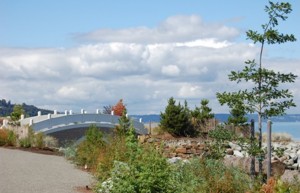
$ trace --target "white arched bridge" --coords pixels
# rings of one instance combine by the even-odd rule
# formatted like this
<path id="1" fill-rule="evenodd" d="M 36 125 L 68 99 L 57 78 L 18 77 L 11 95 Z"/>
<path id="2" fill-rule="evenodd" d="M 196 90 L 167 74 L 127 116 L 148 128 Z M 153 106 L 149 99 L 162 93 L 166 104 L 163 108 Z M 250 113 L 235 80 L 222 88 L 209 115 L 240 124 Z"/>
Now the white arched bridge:
<path id="1" fill-rule="evenodd" d="M 86 113 L 83 111 L 79 114 L 73 114 L 70 110 L 70 114 L 66 110 L 65 114 L 57 114 L 55 111 L 54 114 L 43 115 L 39 112 L 37 116 L 26 118 L 22 117 L 20 121 L 21 126 L 30 126 L 36 132 L 43 132 L 44 134 L 53 136 L 61 142 L 67 140 L 77 140 L 81 138 L 85 133 L 88 128 L 92 125 L 94 125 L 102 131 L 108 133 L 112 131 L 119 123 L 119 118 L 121 117 L 111 114 L 100 114 L 98 109 L 96 113 Z M 137 134 L 146 134 L 149 132 L 145 128 L 143 123 L 139 120 L 131 119 L 134 128 Z"/>

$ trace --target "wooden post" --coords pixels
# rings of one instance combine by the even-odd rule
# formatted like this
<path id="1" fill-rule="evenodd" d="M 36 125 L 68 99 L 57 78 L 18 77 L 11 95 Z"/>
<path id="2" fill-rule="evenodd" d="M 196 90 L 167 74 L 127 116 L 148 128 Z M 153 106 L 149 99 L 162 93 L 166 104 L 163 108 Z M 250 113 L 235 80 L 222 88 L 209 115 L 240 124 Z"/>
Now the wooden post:
<path id="1" fill-rule="evenodd" d="M 271 145 L 271 139 L 272 141 L 271 134 L 272 136 L 271 128 L 271 124 L 272 124 L 270 120 L 268 120 L 267 125 L 267 178 L 268 180 L 271 176 L 271 150 L 272 152 Z"/>
<path id="2" fill-rule="evenodd" d="M 251 119 L 250 132 L 251 148 L 253 148 L 255 140 L 255 134 L 254 123 L 254 119 Z M 255 175 L 255 156 L 253 155 L 251 155 L 251 159 L 250 172 L 251 177 L 254 181 Z"/>

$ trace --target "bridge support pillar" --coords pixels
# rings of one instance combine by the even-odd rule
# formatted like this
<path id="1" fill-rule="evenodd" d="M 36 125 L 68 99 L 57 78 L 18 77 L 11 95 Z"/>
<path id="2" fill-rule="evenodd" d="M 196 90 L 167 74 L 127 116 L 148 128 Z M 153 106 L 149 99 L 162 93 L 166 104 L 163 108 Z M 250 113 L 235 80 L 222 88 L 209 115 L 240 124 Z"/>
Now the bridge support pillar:
<path id="1" fill-rule="evenodd" d="M 33 125 L 33 119 L 30 119 L 29 122 L 29 126 Z"/>

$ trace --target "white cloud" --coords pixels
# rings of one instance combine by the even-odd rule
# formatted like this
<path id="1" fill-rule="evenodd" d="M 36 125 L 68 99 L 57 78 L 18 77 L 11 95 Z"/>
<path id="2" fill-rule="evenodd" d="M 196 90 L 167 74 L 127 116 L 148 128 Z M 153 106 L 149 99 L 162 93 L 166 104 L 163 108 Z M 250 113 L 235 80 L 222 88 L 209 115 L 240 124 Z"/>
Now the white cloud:
<path id="1" fill-rule="evenodd" d="M 204 23 L 200 17 L 196 15 L 187 16 L 183 15 L 179 15 L 168 18 L 155 28 L 140 27 L 125 29 L 121 29 L 117 30 L 113 29 L 102 29 L 98 30 L 88 33 L 77 36 L 78 39 L 96 42 L 119 42 L 140 43 L 144 43 L 148 44 L 155 43 L 165 43 L 184 42 L 188 42 L 193 41 L 198 39 L 215 38 L 219 40 L 230 40 L 237 37 L 240 31 L 235 28 L 226 26 L 221 24 L 209 23 Z"/>
<path id="2" fill-rule="evenodd" d="M 180 69 L 175 65 L 168 65 L 166 66 L 162 66 L 162 71 L 161 69 L 162 74 L 169 76 L 175 76 L 179 75 L 180 71 Z"/>
<path id="3" fill-rule="evenodd" d="M 129 114 L 137 114 L 158 113 L 164 110 L 168 99 L 172 96 L 179 100 L 186 99 L 191 106 L 199 105 L 201 99 L 205 98 L 209 99 L 214 112 L 220 112 L 226 108 L 219 106 L 215 96 L 215 92 L 230 91 L 239 88 L 243 85 L 237 85 L 228 81 L 228 75 L 230 71 L 242 68 L 245 60 L 256 58 L 259 51 L 254 45 L 233 41 L 238 35 L 239 30 L 219 24 L 204 23 L 199 16 L 176 16 L 169 18 L 158 26 L 153 28 L 139 27 L 130 29 L 108 30 L 101 29 L 97 31 L 85 34 L 84 38 L 94 42 L 70 48 L 60 49 L 50 49 L 0 48 L 0 98 L 10 99 L 15 103 L 25 103 L 37 105 L 41 107 L 60 110 L 71 109 L 78 111 L 82 108 L 92 111 L 105 105 L 114 104 L 122 97 L 128 108 Z M 299 59 L 270 59 L 265 62 L 270 64 L 277 70 L 284 72 L 293 72 L 299 76 Z M 298 78 L 296 83 L 287 87 L 297 96 L 300 92 L 300 83 Z M 296 103 L 300 104 L 300 99 L 295 97 Z"/>

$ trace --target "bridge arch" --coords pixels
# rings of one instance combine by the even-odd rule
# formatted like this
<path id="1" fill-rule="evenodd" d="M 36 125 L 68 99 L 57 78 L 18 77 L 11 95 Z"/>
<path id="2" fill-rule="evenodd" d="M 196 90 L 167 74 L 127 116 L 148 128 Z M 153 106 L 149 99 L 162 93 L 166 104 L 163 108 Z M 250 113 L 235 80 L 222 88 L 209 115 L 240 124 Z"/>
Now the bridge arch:
<path id="1" fill-rule="evenodd" d="M 59 114 L 50 114 L 46 115 L 41 115 L 20 120 L 21 126 L 30 125 L 35 132 L 43 132 L 44 134 L 53 136 L 59 139 L 59 141 L 68 140 L 78 140 L 83 136 L 85 132 L 92 124 L 97 126 L 102 132 L 108 133 L 112 131 L 119 123 L 119 116 L 107 114 L 71 114 L 67 115 Z M 145 128 L 143 123 L 137 120 L 131 119 L 134 128 L 137 134 L 146 134 L 149 132 Z"/>

